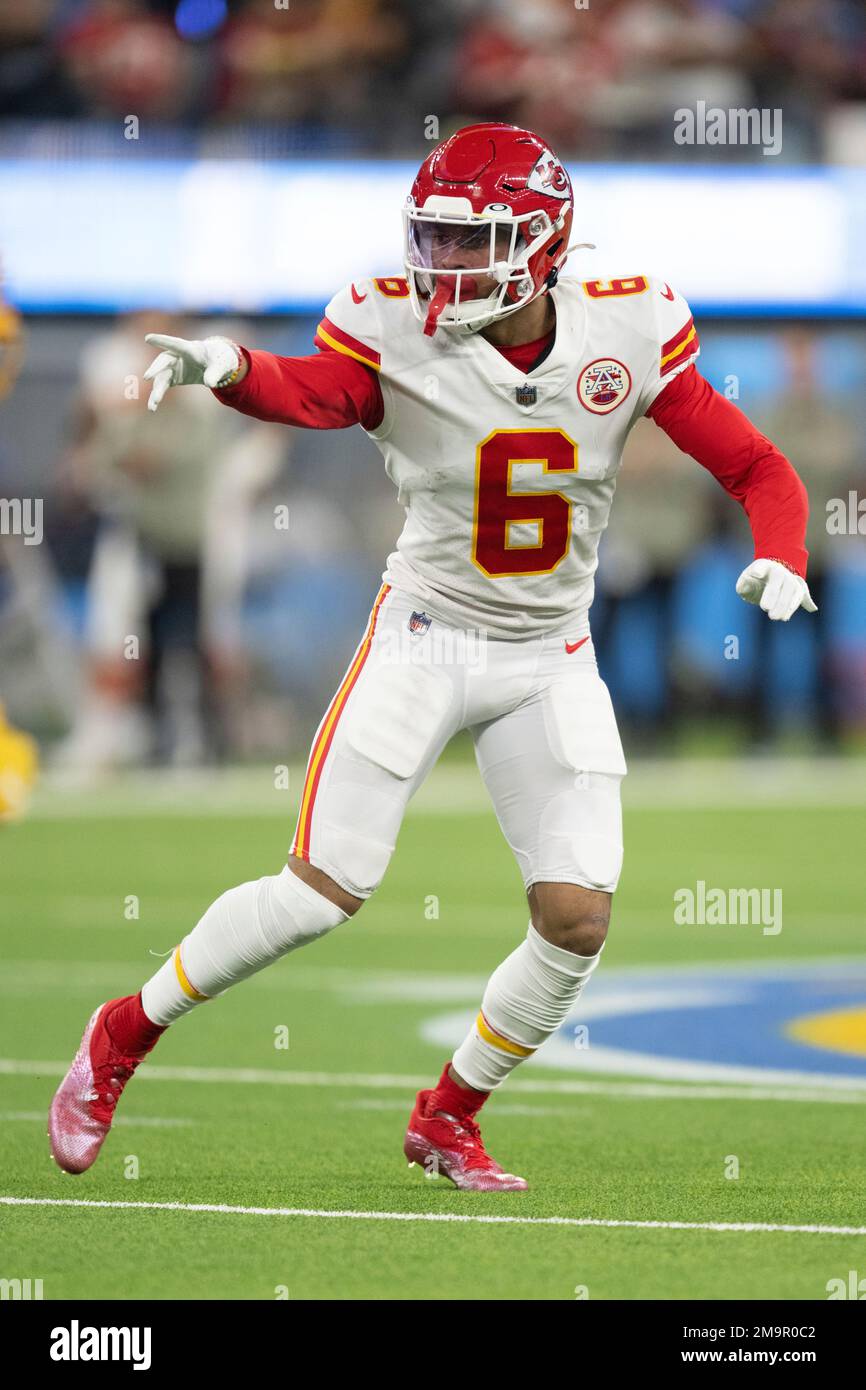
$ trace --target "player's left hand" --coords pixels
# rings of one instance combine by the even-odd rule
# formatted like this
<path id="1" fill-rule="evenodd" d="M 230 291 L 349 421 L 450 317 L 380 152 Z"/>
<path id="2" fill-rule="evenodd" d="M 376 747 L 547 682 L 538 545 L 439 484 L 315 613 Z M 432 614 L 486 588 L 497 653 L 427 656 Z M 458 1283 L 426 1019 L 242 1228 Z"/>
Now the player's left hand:
<path id="1" fill-rule="evenodd" d="M 238 347 L 225 337 L 213 336 L 200 340 L 191 340 L 160 334 L 146 334 L 145 342 L 162 350 L 144 373 L 144 379 L 153 383 L 147 407 L 151 411 L 156 411 L 168 390 L 173 386 L 194 384 L 214 388 L 228 386 L 237 375 L 241 361 Z"/>
<path id="2" fill-rule="evenodd" d="M 817 606 L 813 601 L 806 581 L 777 561 L 759 557 L 740 574 L 736 584 L 736 592 L 747 602 L 760 605 L 771 620 L 788 621 L 799 607 L 810 613 L 817 611 Z"/>

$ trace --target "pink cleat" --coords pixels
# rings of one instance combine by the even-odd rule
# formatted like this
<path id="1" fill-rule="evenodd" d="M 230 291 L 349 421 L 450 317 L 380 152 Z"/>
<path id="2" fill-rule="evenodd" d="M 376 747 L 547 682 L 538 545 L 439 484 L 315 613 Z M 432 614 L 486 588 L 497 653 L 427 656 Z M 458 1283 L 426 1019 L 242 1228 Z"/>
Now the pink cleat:
<path id="1" fill-rule="evenodd" d="M 142 1049 L 128 1054 L 117 1045 L 107 1030 L 106 1020 L 116 1007 L 123 1005 L 141 1009 L 134 996 L 109 1001 L 99 1006 L 90 1018 L 72 1065 L 55 1093 L 50 1109 L 48 1134 L 52 1156 L 61 1169 L 72 1174 L 83 1173 L 94 1163 L 111 1126 L 119 1097 L 138 1065 L 151 1049 L 163 1029 L 158 1029 L 142 1014 L 152 1039 L 143 1044 Z"/>
<path id="2" fill-rule="evenodd" d="M 529 1186 L 525 1179 L 504 1171 L 485 1150 L 479 1126 L 470 1113 L 455 1115 L 447 1112 L 448 1095 L 454 1095 L 454 1083 L 448 1082 L 448 1089 L 443 1095 L 443 1080 L 435 1090 L 423 1090 L 418 1093 L 404 1142 L 404 1152 L 410 1167 L 417 1163 L 422 1164 L 429 1174 L 444 1174 L 458 1189 L 470 1191 L 511 1191 L 526 1190 Z"/>

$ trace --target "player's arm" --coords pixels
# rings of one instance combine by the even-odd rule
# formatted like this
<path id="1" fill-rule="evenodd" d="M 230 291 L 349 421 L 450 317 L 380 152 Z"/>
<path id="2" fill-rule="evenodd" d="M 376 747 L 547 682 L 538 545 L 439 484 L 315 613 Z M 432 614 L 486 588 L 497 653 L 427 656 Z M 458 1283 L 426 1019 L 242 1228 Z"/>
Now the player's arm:
<path id="1" fill-rule="evenodd" d="M 372 430 L 380 423 L 383 412 L 381 391 L 374 372 L 355 359 L 331 350 L 310 357 L 285 357 L 263 351 L 246 349 L 221 338 L 192 341 L 151 334 L 146 341 L 163 350 L 144 374 L 153 384 L 148 408 L 155 411 L 172 385 L 201 384 L 212 388 L 219 401 L 257 419 L 315 429 L 343 428 L 359 423 Z"/>
<path id="2" fill-rule="evenodd" d="M 713 474 L 724 490 L 745 509 L 753 535 L 755 559 L 737 579 L 736 592 L 750 603 L 759 604 L 771 619 L 787 621 L 800 606 L 808 612 L 816 611 L 805 578 L 808 555 L 805 545 L 808 505 L 807 491 L 789 460 L 748 419 L 733 403 L 721 395 L 698 373 L 695 362 L 700 349 L 694 324 L 685 301 L 665 284 L 659 294 L 660 351 L 657 371 L 649 389 L 649 402 L 645 413 L 686 453 Z"/>
<path id="3" fill-rule="evenodd" d="M 808 553 L 805 547 L 808 501 L 805 487 L 790 462 L 733 403 L 717 393 L 692 365 L 670 382 L 646 412 L 682 450 L 711 472 L 728 494 L 737 500 L 748 515 L 754 542 L 755 558 L 737 580 L 737 592 L 748 602 L 759 603 L 772 619 L 788 620 L 799 606 L 810 612 L 817 611 L 805 580 Z"/>
<path id="4" fill-rule="evenodd" d="M 353 286 L 347 287 L 332 299 L 313 339 L 319 352 L 314 356 L 288 357 L 242 347 L 221 336 L 192 341 L 153 334 L 145 340 L 162 350 L 144 375 L 153 385 L 147 408 L 155 411 L 169 389 L 175 385 L 201 384 L 211 388 L 220 401 L 248 415 L 266 421 L 318 429 L 344 428 L 359 423 L 369 431 L 378 428 L 384 416 L 384 403 L 379 380 L 378 321 L 368 293 L 359 297 Z"/>
<path id="5" fill-rule="evenodd" d="M 221 402 L 257 419 L 315 429 L 344 428 L 356 424 L 375 430 L 383 416 L 382 394 L 375 372 L 354 359 L 327 349 L 316 355 L 292 358 L 240 348 L 247 370 L 235 383 L 213 392 Z"/>

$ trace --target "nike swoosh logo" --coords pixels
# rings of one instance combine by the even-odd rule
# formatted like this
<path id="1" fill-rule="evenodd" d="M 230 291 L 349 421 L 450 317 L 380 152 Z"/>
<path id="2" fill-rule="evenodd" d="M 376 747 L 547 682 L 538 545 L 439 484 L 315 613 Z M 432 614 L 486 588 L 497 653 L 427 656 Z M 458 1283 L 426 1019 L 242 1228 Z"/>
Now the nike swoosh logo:
<path id="1" fill-rule="evenodd" d="M 576 651 L 589 640 L 589 636 L 587 636 L 573 644 L 569 643 L 567 639 L 565 641 L 565 647 L 566 653 L 571 654 Z"/>
<path id="2" fill-rule="evenodd" d="M 662 296 L 671 301 L 675 300 L 674 299 L 674 293 L 666 283 L 664 288 L 661 292 Z"/>
<path id="3" fill-rule="evenodd" d="M 356 290 L 353 283 L 351 286 L 351 293 L 353 300 L 356 304 L 360 304 L 367 298 L 367 294 L 359 295 Z"/>

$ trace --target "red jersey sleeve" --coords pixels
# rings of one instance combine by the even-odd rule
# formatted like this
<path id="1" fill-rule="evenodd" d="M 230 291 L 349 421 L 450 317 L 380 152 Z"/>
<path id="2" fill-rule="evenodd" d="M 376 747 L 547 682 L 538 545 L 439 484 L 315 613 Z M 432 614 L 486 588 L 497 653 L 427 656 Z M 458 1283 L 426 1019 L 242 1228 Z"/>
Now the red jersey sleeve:
<path id="1" fill-rule="evenodd" d="M 683 452 L 688 453 L 717 479 L 726 492 L 741 504 L 748 516 L 754 540 L 755 558 L 776 559 L 805 578 L 808 553 L 805 547 L 808 501 L 805 487 L 788 459 L 762 434 L 734 404 L 714 390 L 693 365 L 674 378 L 658 394 L 646 412 Z"/>
<path id="2" fill-rule="evenodd" d="M 356 358 L 334 350 L 327 350 L 307 357 L 286 357 L 241 347 L 249 369 L 244 379 L 237 385 L 213 392 L 221 402 L 257 419 L 315 429 L 345 428 L 358 423 L 368 430 L 376 429 L 383 419 L 384 403 L 377 373 Z"/>

